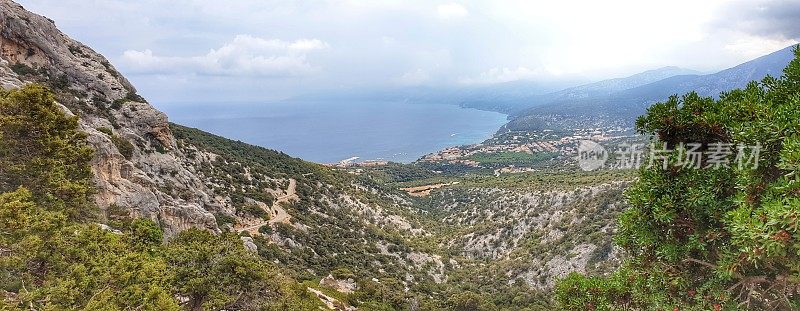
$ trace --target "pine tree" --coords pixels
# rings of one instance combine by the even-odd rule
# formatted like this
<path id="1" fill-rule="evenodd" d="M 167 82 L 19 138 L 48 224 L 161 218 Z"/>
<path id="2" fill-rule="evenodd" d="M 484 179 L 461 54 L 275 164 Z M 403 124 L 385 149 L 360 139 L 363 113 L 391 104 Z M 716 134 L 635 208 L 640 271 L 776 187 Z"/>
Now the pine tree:
<path id="1" fill-rule="evenodd" d="M 660 165 L 641 168 L 639 179 L 626 193 L 630 208 L 620 216 L 617 243 L 627 251 L 629 258 L 620 270 L 608 277 L 588 277 L 573 273 L 557 285 L 557 299 L 563 309 L 618 310 L 622 309 L 673 310 L 800 309 L 800 297 L 796 294 L 800 286 L 800 166 L 800 51 L 795 50 L 795 58 L 785 70 L 781 78 L 768 77 L 759 82 L 752 82 L 745 88 L 723 93 L 718 99 L 704 98 L 692 93 L 654 105 L 636 122 L 640 133 L 656 136 L 656 144 L 672 149 L 666 170 Z M 718 143 L 732 148 L 735 155 L 737 145 L 760 147 L 759 162 L 740 167 L 733 157 L 728 167 L 712 165 L 707 157 L 699 169 L 678 165 L 681 158 L 677 147 L 682 143 L 702 143 L 707 148 Z"/>

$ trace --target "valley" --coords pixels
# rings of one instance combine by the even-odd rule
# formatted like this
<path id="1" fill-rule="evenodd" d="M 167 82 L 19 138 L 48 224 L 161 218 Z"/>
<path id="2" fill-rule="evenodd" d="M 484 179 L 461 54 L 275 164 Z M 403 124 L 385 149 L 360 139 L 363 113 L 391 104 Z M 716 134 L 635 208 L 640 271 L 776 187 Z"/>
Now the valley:
<path id="1" fill-rule="evenodd" d="M 312 160 L 271 148 L 270 138 L 305 145 L 294 130 L 266 132 L 254 125 L 273 120 L 263 107 L 225 108 L 233 116 L 222 121 L 208 116 L 213 109 L 177 120 L 200 120 L 212 128 L 181 124 L 157 109 L 101 54 L 59 31 L 53 20 L 30 12 L 11 0 L 0 0 L 0 310 L 454 310 L 455 311 L 737 309 L 741 303 L 797 307 L 798 71 L 800 53 L 786 49 L 710 76 L 673 66 L 546 93 L 515 89 L 515 84 L 471 89 L 448 98 L 448 105 L 420 107 L 397 97 L 385 105 L 399 120 L 367 118 L 350 110 L 322 118 L 305 116 L 320 108 L 315 104 L 286 120 L 325 124 L 303 134 L 333 144 L 358 127 L 373 128 L 395 122 L 390 128 L 367 133 L 375 136 L 396 135 L 376 155 L 334 150 Z M 730 168 L 698 172 L 679 167 L 628 169 L 614 165 L 621 145 L 693 138 L 705 141 L 766 142 L 768 157 L 763 168 L 744 171 Z M 614 158 L 588 172 L 579 163 L 579 150 L 585 140 L 597 143 Z M 721 99 L 693 94 L 669 98 L 672 93 L 699 89 L 701 95 L 715 96 L 780 71 L 789 64 L 783 78 L 720 95 Z M 241 123 L 235 138 L 218 135 L 232 123 Z M 326 126 L 357 123 L 347 133 L 326 130 Z M 477 116 L 475 111 L 458 106 L 509 113 Z M 424 144 L 393 149 L 403 138 Z M 409 153 L 445 148 L 423 156 L 410 158 Z M 362 101 L 357 109 L 380 109 Z M 422 100 L 431 94 L 424 91 L 413 94 Z M 441 120 L 446 127 L 424 126 Z M 747 299 L 725 294 L 736 290 Z"/>
<path id="2" fill-rule="evenodd" d="M 352 162 L 329 166 L 313 165 L 274 182 L 279 185 L 274 196 L 255 204 L 272 207 L 269 219 L 260 221 L 232 200 L 232 210 L 220 211 L 216 220 L 227 219 L 220 227 L 249 232 L 261 258 L 279 263 L 327 304 L 341 310 L 368 305 L 360 298 L 366 288 L 384 282 L 393 283 L 395 294 L 404 293 L 388 304 L 395 308 L 418 304 L 424 309 L 445 309 L 463 299 L 476 299 L 485 303 L 487 310 L 550 310 L 555 303 L 552 294 L 558 281 L 573 272 L 597 276 L 609 275 L 623 263 L 627 254 L 613 242 L 619 216 L 628 208 L 624 194 L 629 185 L 637 181 L 637 171 L 608 167 L 592 172 L 581 171 L 576 162 L 580 141 L 589 140 L 603 144 L 612 154 L 620 144 L 648 143 L 648 137 L 635 132 L 632 119 L 540 115 L 534 128 L 519 130 L 515 126 L 520 119 L 513 119 L 490 138 L 478 144 L 450 147 L 407 164 L 385 161 Z M 215 181 L 214 192 L 234 198 L 241 196 L 245 204 L 256 197 L 266 175 L 252 174 L 263 149 L 238 143 L 233 146 L 225 139 L 173 124 L 179 144 L 188 155 L 194 149 L 222 155 L 244 149 L 253 149 L 254 153 L 200 164 L 201 179 Z M 352 281 L 354 287 L 344 292 L 322 285 L 326 276 L 338 282 Z M 287 202 L 289 192 L 279 188 L 293 186 L 298 196 Z M 243 171 L 247 174 L 245 181 L 230 173 Z M 285 208 L 285 215 L 274 207 Z"/>

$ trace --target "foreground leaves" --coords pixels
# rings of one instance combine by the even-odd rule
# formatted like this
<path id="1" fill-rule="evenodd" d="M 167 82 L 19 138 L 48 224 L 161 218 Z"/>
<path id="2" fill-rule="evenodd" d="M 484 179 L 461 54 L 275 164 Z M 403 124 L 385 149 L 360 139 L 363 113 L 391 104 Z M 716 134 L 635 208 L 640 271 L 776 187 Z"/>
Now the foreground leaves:
<path id="1" fill-rule="evenodd" d="M 215 235 L 207 231 L 187 230 L 169 243 L 164 244 L 162 231 L 153 221 L 143 219 L 118 221 L 120 231 L 109 231 L 93 223 L 97 218 L 91 199 L 92 191 L 89 164 L 92 152 L 78 128 L 77 117 L 67 117 L 54 101 L 51 93 L 41 86 L 31 85 L 19 90 L 0 93 L 0 230 L 0 310 L 217 310 L 221 309 L 252 310 L 314 310 L 319 303 L 294 281 L 283 276 L 271 265 L 260 260 L 258 256 L 245 250 L 239 237 L 232 235 Z"/>
<path id="2" fill-rule="evenodd" d="M 798 219 L 800 215 L 800 93 L 800 50 L 795 50 L 796 58 L 789 65 L 780 79 L 768 77 L 759 83 L 753 81 L 746 88 L 722 94 L 718 100 L 700 97 L 692 93 L 654 105 L 636 124 L 643 134 L 656 135 L 658 143 L 674 148 L 682 143 L 729 143 L 760 147 L 759 162 L 740 166 L 731 158 L 731 166 L 695 168 L 679 167 L 677 150 L 669 155 L 670 164 L 666 169 L 660 165 L 641 169 L 639 181 L 627 191 L 627 198 L 632 207 L 620 217 L 617 243 L 629 253 L 631 259 L 619 270 L 609 277 L 587 277 L 575 273 L 560 282 L 557 289 L 557 299 L 562 309 L 615 310 L 631 309 L 654 310 L 735 310 L 739 309 L 780 310 L 800 308 L 800 235 Z"/>

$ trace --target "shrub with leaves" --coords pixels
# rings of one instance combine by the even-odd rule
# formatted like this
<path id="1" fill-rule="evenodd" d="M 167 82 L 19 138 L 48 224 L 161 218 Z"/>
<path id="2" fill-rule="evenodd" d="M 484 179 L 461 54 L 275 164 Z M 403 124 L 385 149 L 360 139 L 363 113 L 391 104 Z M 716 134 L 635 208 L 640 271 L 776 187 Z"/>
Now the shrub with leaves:
<path id="1" fill-rule="evenodd" d="M 557 299 L 563 309 L 611 310 L 630 309 L 659 310 L 726 310 L 749 309 L 784 310 L 800 308 L 800 221 L 800 174 L 800 51 L 795 50 L 795 57 L 780 78 L 767 77 L 760 82 L 752 82 L 746 87 L 721 94 L 719 99 L 704 98 L 692 93 L 654 105 L 636 123 L 641 134 L 654 135 L 659 150 L 665 146 L 672 151 L 665 154 L 650 154 L 645 161 L 656 160 L 656 165 L 641 168 L 639 180 L 627 191 L 627 199 L 632 207 L 620 216 L 617 243 L 627 251 L 629 258 L 621 269 L 609 277 L 588 277 L 572 273 L 557 286 Z M 679 164 L 686 152 L 677 146 L 700 142 L 706 155 L 715 143 L 731 144 L 732 152 L 729 165 L 714 165 L 705 157 L 699 169 Z M 758 161 L 756 166 L 752 151 L 737 159 L 739 146 L 759 146 Z M 666 168 L 661 165 L 664 158 L 669 162 Z"/>
<path id="2" fill-rule="evenodd" d="M 98 219 L 91 197 L 92 187 L 89 163 L 92 153 L 78 127 L 77 117 L 67 116 L 55 102 L 51 92 L 41 86 L 29 85 L 22 89 L 0 93 L 0 310 L 220 310 L 315 310 L 319 302 L 295 281 L 282 275 L 269 263 L 246 251 L 238 237 L 230 235 L 217 236 L 207 231 L 191 230 L 182 233 L 171 243 L 165 245 L 161 228 L 151 220 L 126 218 L 124 211 L 107 210 L 120 230 L 107 230 L 93 223 Z"/>
<path id="3" fill-rule="evenodd" d="M 91 213 L 92 199 L 91 171 L 88 164 L 92 157 L 93 151 L 86 143 L 86 135 L 78 130 L 78 117 L 66 115 L 56 103 L 53 94 L 42 86 L 30 85 L 21 89 L 8 92 L 0 92 L 0 192 L 14 191 L 22 185 L 33 193 L 33 199 L 43 207 L 66 212 L 71 218 L 84 217 Z"/>

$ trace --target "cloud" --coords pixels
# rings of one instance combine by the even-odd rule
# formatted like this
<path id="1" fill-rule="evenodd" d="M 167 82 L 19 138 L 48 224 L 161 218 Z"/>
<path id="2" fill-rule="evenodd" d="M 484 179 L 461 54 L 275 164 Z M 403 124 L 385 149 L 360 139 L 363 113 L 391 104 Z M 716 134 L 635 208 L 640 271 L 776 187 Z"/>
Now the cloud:
<path id="1" fill-rule="evenodd" d="M 797 23 L 800 19 L 800 2 L 793 0 L 736 0 L 728 3 L 720 9 L 719 17 L 714 24 L 717 26 L 757 36 L 788 39 L 800 39 L 800 24 Z"/>
<path id="2" fill-rule="evenodd" d="M 156 102 L 178 97 L 206 99 L 206 94 L 198 96 L 193 87 L 200 86 L 232 98 L 250 98 L 278 94 L 288 96 L 328 90 L 362 90 L 410 85 L 451 86 L 463 83 L 491 83 L 517 80 L 576 79 L 598 80 L 671 65 L 711 72 L 732 66 L 779 47 L 800 34 L 799 0 L 684 0 L 660 1 L 614 0 L 605 1 L 487 0 L 343 0 L 303 1 L 255 0 L 233 1 L 205 0 L 164 1 L 160 0 L 15 0 L 29 9 L 54 19 L 64 32 L 102 52 L 139 87 L 141 93 Z"/>
<path id="3" fill-rule="evenodd" d="M 440 5 L 437 8 L 439 18 L 447 20 L 448 19 L 462 18 L 468 16 L 469 14 L 468 10 L 461 5 L 456 3 L 450 3 L 446 4 Z"/>
<path id="4" fill-rule="evenodd" d="M 794 39 L 790 39 L 749 36 L 738 39 L 725 46 L 725 49 L 740 55 L 743 55 L 749 58 L 754 58 L 777 51 L 791 45 L 797 44 L 798 40 Z"/>
<path id="5" fill-rule="evenodd" d="M 542 70 L 533 70 L 522 66 L 515 68 L 510 68 L 504 67 L 502 68 L 496 67 L 482 73 L 478 77 L 472 78 L 463 78 L 459 80 L 463 84 L 488 84 L 510 82 L 512 81 L 533 79 L 539 77 L 541 77 L 546 73 Z"/>
<path id="6" fill-rule="evenodd" d="M 328 47 L 326 43 L 318 39 L 303 39 L 293 42 L 286 47 L 290 50 L 299 51 L 308 51 L 324 49 Z"/>
<path id="7" fill-rule="evenodd" d="M 310 64 L 306 59 L 309 52 L 329 48 L 326 43 L 317 39 L 302 39 L 291 42 L 273 39 L 266 39 L 245 35 L 237 35 L 232 41 L 217 49 L 212 49 L 206 55 L 183 57 L 156 55 L 149 49 L 143 51 L 129 50 L 125 51 L 122 56 L 122 65 L 133 73 L 142 74 L 161 74 L 166 75 L 177 74 L 187 74 L 219 76 L 289 77 L 306 75 L 316 72 L 318 68 Z"/>
<path id="8" fill-rule="evenodd" d="M 430 75 L 425 71 L 421 69 L 417 69 L 405 73 L 397 80 L 400 84 L 405 85 L 418 85 L 422 84 L 431 80 Z"/>

